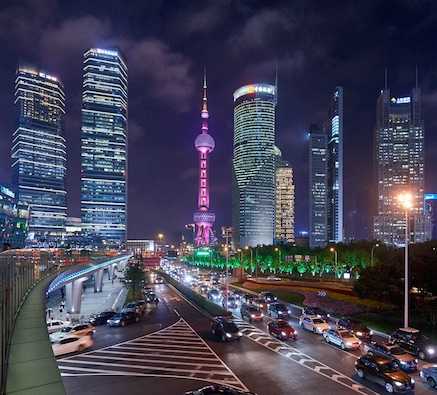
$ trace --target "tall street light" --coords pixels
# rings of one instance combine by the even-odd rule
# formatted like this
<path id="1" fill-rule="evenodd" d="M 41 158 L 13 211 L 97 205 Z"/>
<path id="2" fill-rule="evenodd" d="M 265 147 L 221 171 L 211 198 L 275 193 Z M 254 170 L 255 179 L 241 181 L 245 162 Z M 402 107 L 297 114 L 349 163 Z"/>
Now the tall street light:
<path id="1" fill-rule="evenodd" d="M 338 264 L 338 255 L 337 251 L 333 248 L 331 246 L 330 251 L 333 252 L 334 252 L 334 255 L 335 263 L 334 269 L 335 281 L 337 277 L 337 272 L 336 272 Z"/>
<path id="2" fill-rule="evenodd" d="M 250 251 L 250 265 L 252 271 L 253 259 L 253 255 L 252 248 L 251 248 L 247 246 L 246 245 L 245 249 Z"/>
<path id="3" fill-rule="evenodd" d="M 404 193 L 399 195 L 398 199 L 401 202 L 405 209 L 405 257 L 404 261 L 405 265 L 404 272 L 405 270 L 404 289 L 404 327 L 408 328 L 409 320 L 409 279 L 408 256 L 408 246 L 409 242 L 408 237 L 408 212 L 412 205 L 412 195 L 408 193 Z"/>
<path id="4" fill-rule="evenodd" d="M 226 250 L 226 278 L 226 310 L 228 313 L 228 309 L 229 289 L 229 278 L 228 273 L 229 253 L 229 235 L 231 231 L 232 233 L 232 227 L 222 227 L 222 235 L 225 236 L 226 244 L 225 248 Z"/>
<path id="5" fill-rule="evenodd" d="M 259 247 L 263 247 L 263 245 L 257 245 L 256 250 L 256 259 L 255 257 L 256 263 L 256 282 L 258 282 L 258 251 Z"/>
<path id="6" fill-rule="evenodd" d="M 375 247 L 379 247 L 379 244 L 377 243 L 372 247 L 371 252 L 371 267 L 373 267 L 374 260 L 373 257 L 375 255 L 373 255 Z"/>

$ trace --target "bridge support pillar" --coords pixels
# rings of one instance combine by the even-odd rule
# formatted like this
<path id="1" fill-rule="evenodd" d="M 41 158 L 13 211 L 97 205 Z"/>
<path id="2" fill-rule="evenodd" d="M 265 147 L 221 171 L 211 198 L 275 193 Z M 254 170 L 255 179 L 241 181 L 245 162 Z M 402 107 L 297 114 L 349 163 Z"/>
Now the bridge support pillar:
<path id="1" fill-rule="evenodd" d="M 87 278 L 80 278 L 65 284 L 66 289 L 66 309 L 69 313 L 76 314 L 80 313 L 82 296 L 83 288 L 83 282 L 87 280 Z"/>
<path id="2" fill-rule="evenodd" d="M 103 284 L 103 276 L 104 272 L 103 268 L 98 270 L 94 273 L 94 292 L 102 292 Z"/>

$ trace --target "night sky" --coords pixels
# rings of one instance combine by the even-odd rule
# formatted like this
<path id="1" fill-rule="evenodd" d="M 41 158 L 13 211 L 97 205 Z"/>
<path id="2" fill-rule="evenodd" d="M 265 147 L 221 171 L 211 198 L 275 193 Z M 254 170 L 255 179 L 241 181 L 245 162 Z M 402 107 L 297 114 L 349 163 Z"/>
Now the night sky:
<path id="1" fill-rule="evenodd" d="M 437 176 L 433 168 L 437 160 L 437 4 L 434 0 L 298 1 L 256 1 L 205 0 L 167 1 L 130 0 L 112 1 L 0 0 L 0 183 L 10 184 L 10 152 L 14 121 L 13 97 L 15 73 L 19 60 L 33 63 L 49 74 L 57 76 L 65 86 L 67 102 L 66 133 L 67 137 L 68 215 L 80 217 L 80 147 L 82 64 L 84 51 L 92 47 L 119 46 L 126 56 L 129 70 L 128 191 L 128 238 L 156 238 L 159 232 L 172 244 L 180 240 L 176 237 L 192 219 L 197 207 L 198 175 L 198 153 L 194 147 L 194 140 L 201 130 L 203 70 L 207 66 L 209 131 L 217 146 L 210 156 L 210 174 L 211 210 L 216 213 L 215 230 L 231 225 L 232 142 L 233 134 L 233 92 L 241 86 L 252 83 L 275 83 L 276 64 L 278 69 L 278 94 L 276 144 L 294 169 L 296 192 L 296 233 L 308 229 L 308 127 L 310 123 L 322 124 L 326 118 L 330 96 L 336 85 L 344 87 L 345 230 L 347 237 L 356 237 L 355 220 L 356 201 L 372 185 L 372 137 L 376 116 L 376 101 L 384 84 L 385 67 L 388 71 L 388 86 L 395 97 L 407 97 L 416 83 L 416 65 L 422 96 L 422 111 L 426 132 L 426 193 L 437 193 Z"/>

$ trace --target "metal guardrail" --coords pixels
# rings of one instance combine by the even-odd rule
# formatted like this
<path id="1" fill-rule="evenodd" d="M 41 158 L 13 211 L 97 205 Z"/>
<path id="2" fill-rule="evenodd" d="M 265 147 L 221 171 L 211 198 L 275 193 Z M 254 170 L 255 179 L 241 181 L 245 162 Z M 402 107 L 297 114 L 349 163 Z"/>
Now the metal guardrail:
<path id="1" fill-rule="evenodd" d="M 60 249 L 18 249 L 16 250 L 10 250 L 0 253 L 0 323 L 1 331 L 0 335 L 1 355 L 0 375 L 1 379 L 0 393 L 4 394 L 6 390 L 6 386 L 8 363 L 12 336 L 17 317 L 24 302 L 27 296 L 37 283 L 45 277 L 62 270 L 65 265 L 71 265 L 77 262 L 83 262 L 91 259 L 96 255 L 105 256 L 101 253 L 91 253 L 87 250 L 76 251 Z"/>

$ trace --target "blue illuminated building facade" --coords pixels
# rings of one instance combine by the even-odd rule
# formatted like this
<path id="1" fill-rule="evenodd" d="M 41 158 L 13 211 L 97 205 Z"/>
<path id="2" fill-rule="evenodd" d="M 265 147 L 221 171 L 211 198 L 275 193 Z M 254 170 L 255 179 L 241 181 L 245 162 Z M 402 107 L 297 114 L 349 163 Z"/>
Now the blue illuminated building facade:
<path id="1" fill-rule="evenodd" d="M 11 172 L 12 184 L 17 200 L 30 207 L 30 213 L 28 234 L 30 243 L 52 243 L 58 241 L 64 231 L 67 216 L 66 197 L 66 143 L 64 122 L 65 118 L 65 97 L 63 85 L 56 77 L 47 74 L 29 65 L 20 64 L 16 73 L 15 90 L 16 125 L 13 135 L 11 154 L 12 159 Z"/>
<path id="2" fill-rule="evenodd" d="M 95 240 L 103 246 L 114 248 L 122 245 L 126 241 L 127 185 L 127 133 L 128 111 L 128 71 L 124 57 L 118 48 L 92 48 L 84 54 L 83 102 L 82 113 L 81 160 L 81 218 L 82 226 L 85 236 Z"/>

